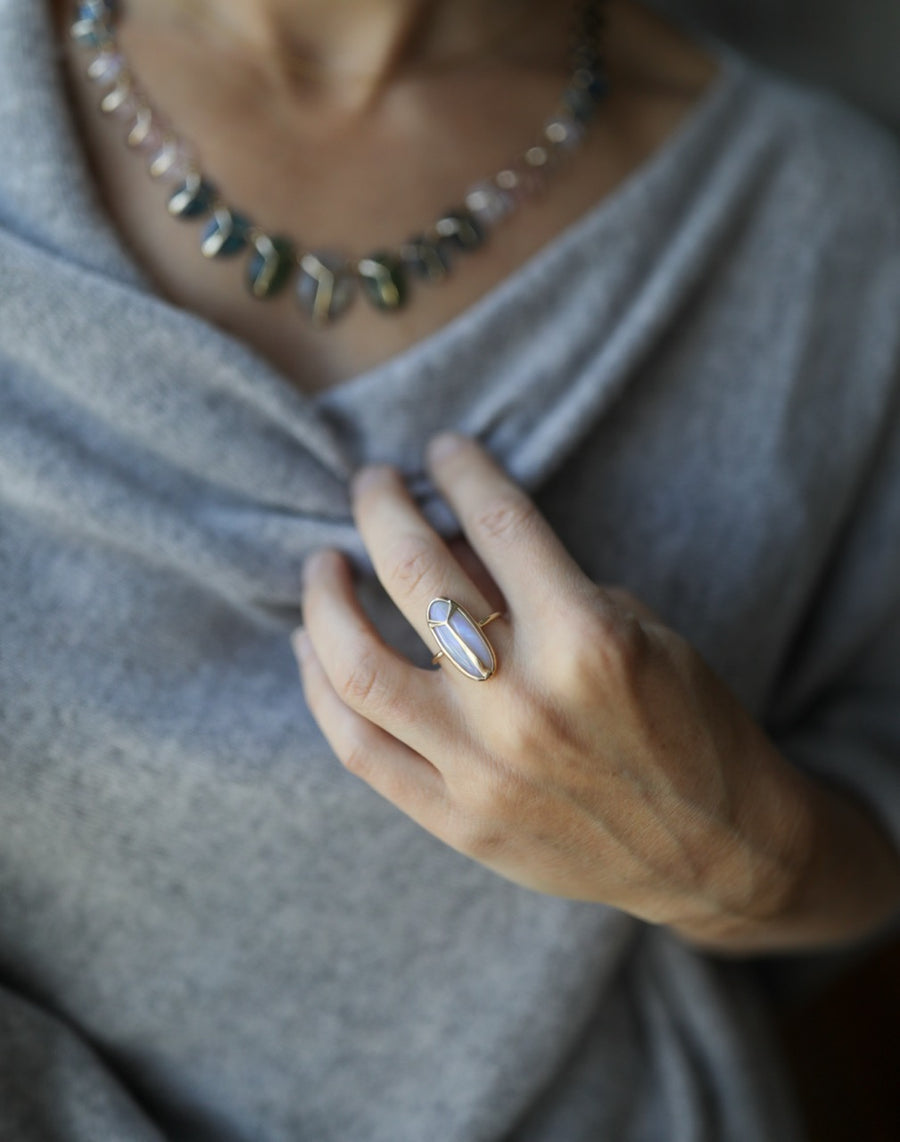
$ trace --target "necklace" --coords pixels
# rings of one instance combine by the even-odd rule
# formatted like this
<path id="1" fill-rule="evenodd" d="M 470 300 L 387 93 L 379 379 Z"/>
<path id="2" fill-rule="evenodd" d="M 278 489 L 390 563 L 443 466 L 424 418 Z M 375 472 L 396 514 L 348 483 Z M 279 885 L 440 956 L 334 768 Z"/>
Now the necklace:
<path id="1" fill-rule="evenodd" d="M 76 4 L 71 36 L 85 52 L 87 77 L 101 90 L 100 111 L 125 123 L 127 145 L 147 160 L 149 175 L 169 187 L 168 212 L 176 219 L 204 222 L 200 247 L 206 258 L 221 259 L 248 253 L 244 280 L 251 295 L 260 300 L 274 297 L 291 284 L 300 307 L 318 325 L 327 325 L 345 312 L 360 293 L 380 312 L 395 312 L 409 302 L 412 281 L 436 283 L 449 274 L 458 256 L 482 248 L 492 230 L 543 189 L 550 174 L 576 149 L 608 88 L 601 50 L 603 0 L 582 0 L 577 15 L 570 77 L 556 109 L 544 125 L 536 142 L 498 173 L 471 186 L 459 206 L 443 214 L 422 231 L 393 249 L 383 248 L 356 259 L 331 250 L 314 250 L 285 237 L 262 230 L 248 215 L 229 204 L 202 170 L 195 147 L 177 134 L 145 96 L 121 49 L 116 32 L 119 4 L 114 0 L 88 0 Z"/>

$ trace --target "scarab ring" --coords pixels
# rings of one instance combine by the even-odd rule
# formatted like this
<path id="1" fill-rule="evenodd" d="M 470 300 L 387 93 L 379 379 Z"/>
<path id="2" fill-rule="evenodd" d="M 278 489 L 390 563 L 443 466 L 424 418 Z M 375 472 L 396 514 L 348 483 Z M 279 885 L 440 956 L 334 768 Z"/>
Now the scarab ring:
<path id="1" fill-rule="evenodd" d="M 437 597 L 430 602 L 427 612 L 427 622 L 440 649 L 433 659 L 435 663 L 445 656 L 461 673 L 474 680 L 481 681 L 489 679 L 497 671 L 497 658 L 493 647 L 481 629 L 495 619 L 502 617 L 502 612 L 495 612 L 479 622 L 463 607 L 452 599 Z"/>

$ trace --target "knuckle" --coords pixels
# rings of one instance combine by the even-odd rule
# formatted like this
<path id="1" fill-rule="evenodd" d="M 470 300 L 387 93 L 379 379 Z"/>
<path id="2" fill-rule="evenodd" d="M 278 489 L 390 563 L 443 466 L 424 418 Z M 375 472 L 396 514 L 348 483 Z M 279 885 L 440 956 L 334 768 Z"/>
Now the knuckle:
<path id="1" fill-rule="evenodd" d="M 658 621 L 652 609 L 643 600 L 627 589 L 619 586 L 604 586 L 602 589 L 608 600 L 611 600 L 614 606 L 625 615 L 631 615 L 648 622 Z"/>
<path id="2" fill-rule="evenodd" d="M 529 702 L 518 709 L 514 715 L 506 718 L 501 729 L 503 756 L 507 757 L 519 767 L 529 768 L 532 763 L 541 759 L 545 754 L 552 737 L 556 719 L 552 710 L 535 695 Z"/>
<path id="3" fill-rule="evenodd" d="M 521 845 L 523 839 L 540 831 L 545 802 L 544 791 L 516 766 L 495 764 L 462 795 L 457 795 L 456 801 L 459 813 L 456 830 L 456 845 L 474 859 L 486 864 L 495 863 Z"/>
<path id="4" fill-rule="evenodd" d="M 363 740 L 358 739 L 349 744 L 340 759 L 342 764 L 347 771 L 364 781 L 368 781 L 372 771 L 374 757 L 373 752 L 369 744 Z"/>
<path id="5" fill-rule="evenodd" d="M 337 686 L 339 696 L 346 705 L 359 712 L 365 711 L 371 713 L 382 712 L 389 704 L 389 697 L 377 655 L 372 650 L 361 650 L 340 679 Z"/>
<path id="6" fill-rule="evenodd" d="M 490 835 L 507 833 L 520 817 L 525 783 L 514 765 L 486 761 L 483 768 L 476 778 L 470 780 L 466 789 L 459 796 L 459 803 L 465 808 L 465 821 L 475 831 L 481 830 Z"/>
<path id="7" fill-rule="evenodd" d="M 391 565 L 391 577 L 394 584 L 407 596 L 415 595 L 424 584 L 438 580 L 438 554 L 432 546 L 418 537 L 407 537 L 399 543 L 392 554 Z"/>
<path id="8" fill-rule="evenodd" d="M 475 811 L 462 814 L 454 825 L 454 844 L 459 850 L 478 862 L 488 864 L 497 858 L 507 844 L 505 831 L 499 823 Z"/>
<path id="9" fill-rule="evenodd" d="M 607 667 L 624 677 L 635 676 L 640 673 L 645 661 L 649 644 L 645 630 L 634 614 L 619 614 L 607 619 L 606 626 L 606 636 L 601 644 L 604 652 L 604 660 Z"/>
<path id="10" fill-rule="evenodd" d="M 585 690 L 591 691 L 598 681 L 628 686 L 632 685 L 644 670 L 649 648 L 648 635 L 636 615 L 622 612 L 608 605 L 601 605 L 573 617 L 565 636 L 559 640 L 560 669 L 570 693 L 577 694 Z"/>
<path id="11" fill-rule="evenodd" d="M 506 847 L 506 839 L 502 832 L 495 828 L 488 828 L 482 825 L 471 829 L 467 841 L 465 851 L 475 860 L 484 864 L 495 862 Z"/>
<path id="12" fill-rule="evenodd" d="M 495 540 L 505 540 L 519 535 L 533 526 L 536 516 L 536 510 L 529 500 L 523 496 L 507 493 L 488 503 L 476 516 L 474 522 L 476 528 L 488 537 Z"/>

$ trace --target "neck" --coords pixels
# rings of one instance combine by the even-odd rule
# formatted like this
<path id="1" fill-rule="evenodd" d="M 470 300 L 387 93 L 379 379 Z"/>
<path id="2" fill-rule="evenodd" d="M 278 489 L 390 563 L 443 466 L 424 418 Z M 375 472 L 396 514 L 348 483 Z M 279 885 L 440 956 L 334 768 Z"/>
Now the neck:
<path id="1" fill-rule="evenodd" d="M 506 37 L 513 41 L 530 14 L 543 0 L 127 0 L 124 17 L 133 25 L 178 27 L 182 33 L 207 41 L 211 50 L 225 47 L 249 58 L 271 76 L 284 83 L 339 90 L 345 102 L 363 105 L 370 103 L 403 68 L 426 63 L 433 66 L 491 52 Z"/>

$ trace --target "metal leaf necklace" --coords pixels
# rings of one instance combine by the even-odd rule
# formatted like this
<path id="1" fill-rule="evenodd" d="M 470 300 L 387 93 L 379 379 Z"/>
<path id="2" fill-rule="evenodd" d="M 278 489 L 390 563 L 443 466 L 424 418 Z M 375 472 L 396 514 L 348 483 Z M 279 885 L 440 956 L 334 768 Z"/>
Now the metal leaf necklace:
<path id="1" fill-rule="evenodd" d="M 413 281 L 436 283 L 450 274 L 458 256 L 481 249 L 491 232 L 527 200 L 542 191 L 553 172 L 578 146 L 608 88 L 601 50 L 603 0 L 582 0 L 578 10 L 569 78 L 556 109 L 543 126 L 535 142 L 499 172 L 471 186 L 460 205 L 443 213 L 431 224 L 394 248 L 381 248 L 359 258 L 315 248 L 263 229 L 227 201 L 201 168 L 196 148 L 176 133 L 143 92 L 117 41 L 119 6 L 114 0 L 88 0 L 76 3 L 71 35 L 86 55 L 86 74 L 101 90 L 100 110 L 123 121 L 127 145 L 146 159 L 150 177 L 169 185 L 168 211 L 176 219 L 204 222 L 200 243 L 201 252 L 210 260 L 246 255 L 245 282 L 250 295 L 263 301 L 291 287 L 301 310 L 317 325 L 326 325 L 345 313 L 360 293 L 380 312 L 393 313 L 409 303 Z"/>

